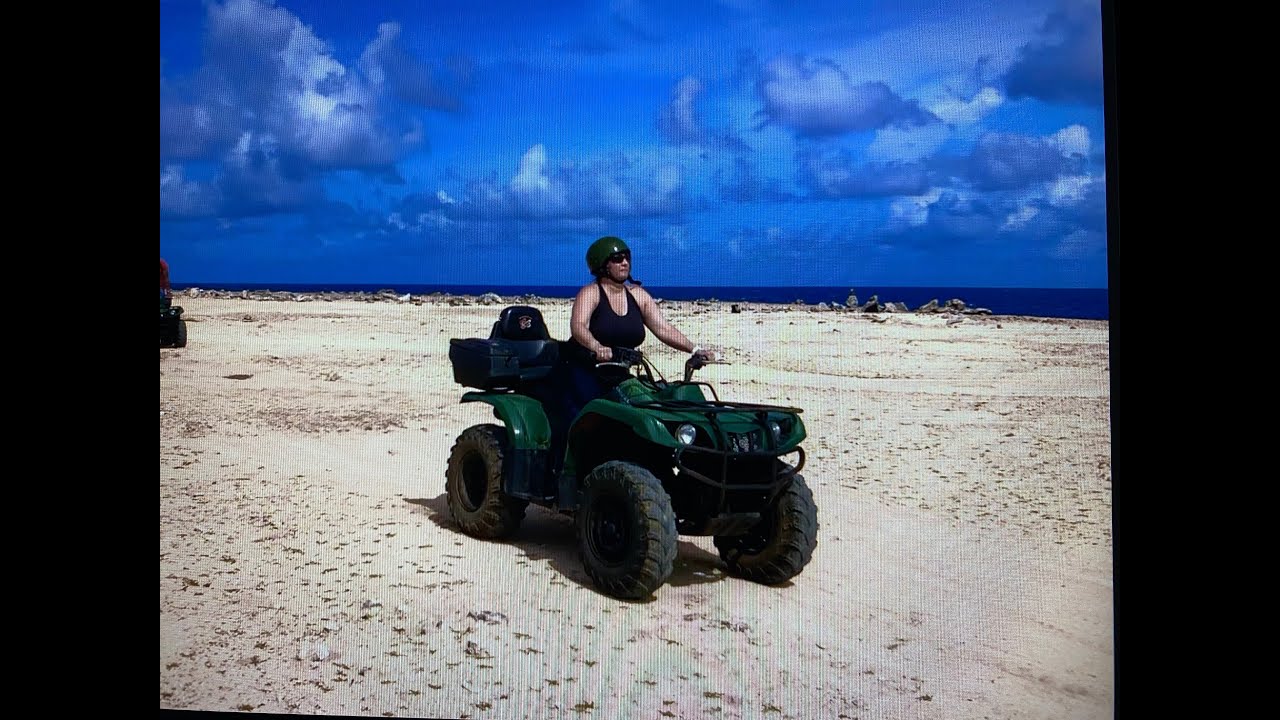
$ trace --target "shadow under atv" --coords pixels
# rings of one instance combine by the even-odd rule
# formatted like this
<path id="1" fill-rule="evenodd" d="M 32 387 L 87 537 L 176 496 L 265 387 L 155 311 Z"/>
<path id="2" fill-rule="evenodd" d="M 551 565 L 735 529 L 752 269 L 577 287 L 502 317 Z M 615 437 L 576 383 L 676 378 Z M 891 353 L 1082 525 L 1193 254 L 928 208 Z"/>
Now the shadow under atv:
<path id="1" fill-rule="evenodd" d="M 531 561 L 545 561 L 560 574 L 583 588 L 598 593 L 598 589 L 584 570 L 580 559 L 573 519 L 532 505 L 527 510 L 527 514 L 514 536 L 500 540 L 478 540 L 464 533 L 450 516 L 446 494 L 431 499 L 411 498 L 404 501 L 426 508 L 428 518 L 437 526 L 455 533 L 462 539 L 474 542 L 504 544 L 516 547 Z M 676 556 L 671 575 L 665 583 L 677 586 L 687 586 L 717 582 L 729 577 L 721 558 L 685 539 L 678 539 Z M 656 594 L 645 599 L 623 601 L 644 604 L 656 600 Z"/>

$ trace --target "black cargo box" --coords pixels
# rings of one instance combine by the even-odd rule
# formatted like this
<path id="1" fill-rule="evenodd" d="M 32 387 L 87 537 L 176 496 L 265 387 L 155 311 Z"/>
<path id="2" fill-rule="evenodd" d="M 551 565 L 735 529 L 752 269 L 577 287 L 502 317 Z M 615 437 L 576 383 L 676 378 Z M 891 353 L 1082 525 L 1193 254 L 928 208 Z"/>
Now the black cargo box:
<path id="1" fill-rule="evenodd" d="M 520 377 L 519 358 L 511 342 L 503 339 L 455 338 L 450 340 L 449 358 L 452 365 L 455 382 L 470 387 L 486 390 L 516 387 L 519 383 Z"/>

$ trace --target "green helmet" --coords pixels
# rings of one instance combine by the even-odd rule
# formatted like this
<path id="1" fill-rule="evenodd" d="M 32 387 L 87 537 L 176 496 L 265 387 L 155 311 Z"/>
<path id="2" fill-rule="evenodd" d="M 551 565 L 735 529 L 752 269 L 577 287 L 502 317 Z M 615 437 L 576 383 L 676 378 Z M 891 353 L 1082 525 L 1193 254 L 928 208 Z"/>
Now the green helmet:
<path id="1" fill-rule="evenodd" d="M 630 249 L 625 242 L 619 238 L 611 236 L 604 236 L 592 243 L 587 252 L 586 259 L 588 266 L 593 275 L 598 274 L 604 267 L 608 258 L 615 253 L 620 252 L 631 253 Z"/>

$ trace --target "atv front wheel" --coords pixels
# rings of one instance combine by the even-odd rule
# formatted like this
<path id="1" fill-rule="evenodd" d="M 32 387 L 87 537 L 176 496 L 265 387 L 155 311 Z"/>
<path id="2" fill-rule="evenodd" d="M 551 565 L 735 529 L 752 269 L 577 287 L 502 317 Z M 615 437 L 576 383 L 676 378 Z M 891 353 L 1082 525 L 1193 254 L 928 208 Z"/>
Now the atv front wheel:
<path id="1" fill-rule="evenodd" d="M 764 514 L 760 522 L 743 535 L 714 537 L 714 544 L 731 572 L 747 579 L 764 584 L 780 583 L 798 575 L 811 558 L 817 543 L 818 526 L 816 507 L 810 490 L 801 475 L 797 473 L 788 488 L 782 492 L 772 509 Z"/>
<path id="2" fill-rule="evenodd" d="M 187 328 L 186 321 L 180 318 L 177 322 L 175 338 L 174 339 L 173 346 L 177 348 L 184 348 L 187 344 Z"/>
<path id="3" fill-rule="evenodd" d="M 453 519 L 466 534 L 486 539 L 496 539 L 509 535 L 517 529 L 524 516 L 527 501 L 504 495 L 502 483 L 504 458 L 509 445 L 505 429 L 496 424 L 483 424 L 468 428 L 457 439 L 451 451 L 446 472 L 446 491 L 448 508 Z"/>
<path id="4" fill-rule="evenodd" d="M 646 469 L 629 463 L 614 461 L 597 466 L 583 482 L 583 503 L 575 515 L 581 558 L 585 569 L 597 587 L 607 594 L 624 599 L 641 599 L 649 596 L 671 576 L 677 549 L 676 523 L 669 497 L 656 477 Z"/>

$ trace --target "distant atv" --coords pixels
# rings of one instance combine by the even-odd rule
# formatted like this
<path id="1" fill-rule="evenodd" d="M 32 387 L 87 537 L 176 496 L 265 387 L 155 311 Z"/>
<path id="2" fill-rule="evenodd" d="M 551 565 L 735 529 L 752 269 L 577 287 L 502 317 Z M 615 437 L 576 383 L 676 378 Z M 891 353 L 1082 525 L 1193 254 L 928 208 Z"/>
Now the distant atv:
<path id="1" fill-rule="evenodd" d="M 686 362 L 683 382 L 666 382 L 639 350 L 613 349 L 614 361 L 596 367 L 626 376 L 607 396 L 590 401 L 572 421 L 562 457 L 553 458 L 548 404 L 549 376 L 559 359 L 560 343 L 550 338 L 540 312 L 531 306 L 504 308 L 488 339 L 451 339 L 450 355 L 455 381 L 482 391 L 464 393 L 462 402 L 486 402 L 504 425 L 482 424 L 465 429 L 453 446 L 446 471 L 447 502 L 452 517 L 468 535 L 499 539 L 516 531 L 529 502 L 575 516 L 580 558 L 596 586 L 613 597 L 647 598 L 672 574 L 678 535 L 714 536 L 714 544 L 731 572 L 757 582 L 775 585 L 798 575 L 809 561 L 818 541 L 816 505 L 803 477 L 805 428 L 798 408 L 721 401 L 710 384 L 690 380 L 706 361 L 696 354 Z"/>
<path id="2" fill-rule="evenodd" d="M 181 348 L 187 346 L 187 328 L 186 321 L 182 318 L 183 307 L 172 305 L 172 299 L 162 294 L 160 301 L 160 347 L 174 347 Z"/>

